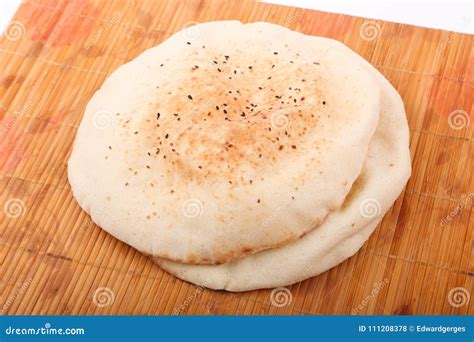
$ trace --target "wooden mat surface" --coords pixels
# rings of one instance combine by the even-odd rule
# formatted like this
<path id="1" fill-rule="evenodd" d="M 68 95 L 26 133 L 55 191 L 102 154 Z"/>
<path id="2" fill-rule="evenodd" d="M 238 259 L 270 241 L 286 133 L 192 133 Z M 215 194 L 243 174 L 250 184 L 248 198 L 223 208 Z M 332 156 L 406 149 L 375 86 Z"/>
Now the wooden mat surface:
<path id="1" fill-rule="evenodd" d="M 474 116 L 473 112 L 474 64 L 473 36 L 347 16 L 245 1 L 165 1 L 32 0 L 23 3 L 0 42 L 0 314 L 370 314 L 474 314 L 474 305 L 471 296 L 474 284 Z M 67 181 L 66 164 L 77 128 L 88 100 L 112 71 L 182 28 L 193 23 L 220 19 L 238 19 L 245 22 L 266 21 L 279 24 L 304 33 L 330 37 L 341 41 L 366 58 L 392 82 L 404 99 L 410 126 L 413 175 L 407 187 L 369 240 L 355 256 L 322 275 L 291 286 L 276 296 L 269 290 L 236 293 L 203 289 L 184 282 L 162 271 L 144 256 L 98 228 L 74 201 Z"/>

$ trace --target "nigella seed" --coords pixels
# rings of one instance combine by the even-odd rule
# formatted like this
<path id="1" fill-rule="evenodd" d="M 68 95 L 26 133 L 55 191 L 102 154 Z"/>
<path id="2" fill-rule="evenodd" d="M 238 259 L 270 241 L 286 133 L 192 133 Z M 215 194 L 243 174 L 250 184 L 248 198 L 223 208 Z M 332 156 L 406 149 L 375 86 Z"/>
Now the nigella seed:
<path id="1" fill-rule="evenodd" d="M 219 68 L 216 69 L 220 72 L 221 72 L 223 71 Z"/>
<path id="2" fill-rule="evenodd" d="M 191 43 L 189 42 L 187 42 L 187 45 L 191 45 Z"/>
<path id="3" fill-rule="evenodd" d="M 165 139 L 168 139 L 169 135 L 167 132 L 165 135 Z"/>
<path id="4" fill-rule="evenodd" d="M 278 52 L 273 52 L 274 55 L 278 55 Z"/>
<path id="5" fill-rule="evenodd" d="M 188 99 L 193 100 L 193 97 L 190 95 L 188 95 Z"/>
<path id="6" fill-rule="evenodd" d="M 326 101 L 323 101 L 322 104 L 325 105 L 326 103 Z"/>
<path id="7" fill-rule="evenodd" d="M 159 119 L 161 114 L 158 112 L 157 115 L 157 121 Z"/>

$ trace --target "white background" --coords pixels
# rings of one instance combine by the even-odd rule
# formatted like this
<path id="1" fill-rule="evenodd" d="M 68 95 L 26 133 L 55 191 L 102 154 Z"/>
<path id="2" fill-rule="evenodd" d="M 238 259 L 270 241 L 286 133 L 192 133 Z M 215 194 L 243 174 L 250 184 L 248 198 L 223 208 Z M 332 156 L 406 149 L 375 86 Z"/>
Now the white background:
<path id="1" fill-rule="evenodd" d="M 379 19 L 422 26 L 472 34 L 474 31 L 474 0 L 377 0 L 278 0 L 264 0 L 267 2 L 304 8 L 308 8 L 320 10 L 328 12 L 348 14 L 375 19 Z M 20 0 L 0 0 L 0 31 L 2 33 L 21 2 Z M 29 0 L 33 2 L 36 0 Z"/>

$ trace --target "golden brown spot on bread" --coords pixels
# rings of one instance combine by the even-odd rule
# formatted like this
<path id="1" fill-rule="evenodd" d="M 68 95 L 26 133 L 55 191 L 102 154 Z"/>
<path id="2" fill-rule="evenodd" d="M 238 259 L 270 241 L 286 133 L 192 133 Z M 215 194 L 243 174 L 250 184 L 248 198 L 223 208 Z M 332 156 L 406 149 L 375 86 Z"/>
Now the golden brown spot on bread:
<path id="1" fill-rule="evenodd" d="M 288 56 L 281 51 L 275 55 L 270 51 L 267 56 L 258 60 L 249 57 L 245 51 L 238 51 L 224 56 L 220 51 L 213 51 L 211 59 L 193 53 L 185 63 L 189 65 L 171 80 L 171 84 L 155 89 L 156 99 L 149 107 L 150 115 L 143 119 L 139 126 L 132 125 L 140 136 L 146 135 L 146 150 L 155 151 L 153 158 L 162 150 L 165 168 L 174 177 L 181 177 L 183 181 L 206 182 L 206 179 L 220 179 L 230 184 L 237 184 L 244 171 L 250 169 L 257 173 L 271 172 L 280 161 L 284 162 L 304 153 L 307 147 L 308 134 L 318 129 L 320 118 L 331 109 L 322 106 L 324 83 L 313 64 L 294 62 L 289 72 Z M 190 45 L 189 51 L 201 50 Z M 175 143 L 171 149 L 169 142 Z"/>

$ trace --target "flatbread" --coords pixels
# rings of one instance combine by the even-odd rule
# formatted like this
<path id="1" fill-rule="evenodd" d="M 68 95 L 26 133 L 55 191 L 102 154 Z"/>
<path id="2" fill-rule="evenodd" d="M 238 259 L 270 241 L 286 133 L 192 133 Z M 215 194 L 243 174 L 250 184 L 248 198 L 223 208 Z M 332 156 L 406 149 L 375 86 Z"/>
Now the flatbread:
<path id="1" fill-rule="evenodd" d="M 96 224 L 119 239 L 147 254 L 176 261 L 197 264 L 214 264 L 226 262 L 263 250 L 288 244 L 318 226 L 330 212 L 339 208 L 361 170 L 370 140 L 377 124 L 380 95 L 376 81 L 341 50 L 332 48 L 326 41 L 265 23 L 243 24 L 235 20 L 201 24 L 174 35 L 158 46 L 148 50 L 110 75 L 88 104 L 76 138 L 68 166 L 68 177 L 75 198 Z M 285 215 L 277 215 L 277 210 L 283 207 Z"/>
<path id="2" fill-rule="evenodd" d="M 346 51 L 353 59 L 355 64 L 360 64 L 371 74 L 375 76 L 381 89 L 381 99 L 380 118 L 378 126 L 370 145 L 362 173 L 354 184 L 342 208 L 328 216 L 324 223 L 297 241 L 283 247 L 260 252 L 223 265 L 187 265 L 159 259 L 154 259 L 163 269 L 176 276 L 192 283 L 214 289 L 224 289 L 230 291 L 239 291 L 286 286 L 317 275 L 335 266 L 356 253 L 369 237 L 404 187 L 411 173 L 411 164 L 409 148 L 409 132 L 403 103 L 398 93 L 384 77 L 366 61 L 339 42 L 321 38 L 317 38 L 325 41 L 336 49 Z M 285 211 L 281 209 L 281 215 L 285 215 Z"/>

